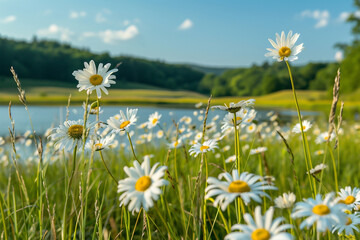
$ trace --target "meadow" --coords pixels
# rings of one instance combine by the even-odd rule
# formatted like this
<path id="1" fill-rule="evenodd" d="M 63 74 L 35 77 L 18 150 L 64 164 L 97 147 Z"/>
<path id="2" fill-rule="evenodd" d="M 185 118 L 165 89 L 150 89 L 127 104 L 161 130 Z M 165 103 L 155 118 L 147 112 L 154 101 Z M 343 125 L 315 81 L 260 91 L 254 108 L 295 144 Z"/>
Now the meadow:
<path id="1" fill-rule="evenodd" d="M 68 106 L 74 103 L 85 102 L 83 118 L 76 121 L 66 121 L 58 127 L 52 127 L 42 136 L 36 136 L 36 129 L 17 137 L 15 121 L 9 129 L 9 137 L 0 139 L 0 177 L 0 234 L 3 239 L 244 239 L 260 240 L 301 239 L 359 239 L 360 209 L 359 173 L 359 137 L 360 125 L 344 114 L 344 109 L 351 108 L 357 109 L 357 103 L 343 105 L 340 101 L 340 72 L 335 76 L 333 100 L 326 100 L 325 92 L 299 92 L 296 96 L 289 62 L 302 50 L 291 44 L 292 50 L 284 46 L 275 52 L 287 64 L 293 90 L 276 93 L 255 99 L 219 98 L 215 101 L 196 94 L 188 97 L 188 92 L 150 90 L 114 90 L 109 87 L 115 79 L 108 65 L 100 64 L 97 69 L 94 62 L 86 63 L 83 70 L 74 71 L 73 75 L 79 84 L 77 89 L 47 87 L 26 91 L 13 70 L 14 78 L 17 85 L 19 102 L 29 111 L 29 104 L 38 103 L 36 95 L 51 96 L 45 102 L 57 101 L 68 102 Z M 200 101 L 206 103 L 198 106 L 192 116 L 184 116 L 170 126 L 164 126 L 161 121 L 162 116 L 155 112 L 143 123 L 137 121 L 137 108 L 132 107 L 102 122 L 98 121 L 102 111 L 101 106 L 123 100 L 122 104 L 148 102 L 153 98 L 158 101 L 195 104 Z M 298 116 L 290 122 L 281 121 L 275 112 L 268 113 L 266 121 L 257 121 L 257 106 L 297 107 Z M 307 104 L 327 110 L 329 118 L 310 119 L 301 116 L 299 108 L 306 109 Z M 228 112 L 223 119 L 218 117 L 208 118 L 210 107 Z M 35 152 L 29 156 L 22 153 L 21 148 L 32 148 Z M 92 122 L 88 119 L 90 114 L 97 116 L 97 121 Z M 108 97 L 103 93 L 105 87 L 110 88 Z M 64 98 L 65 92 L 72 93 L 72 98 Z M 203 125 L 197 126 L 194 119 L 203 121 Z M 13 94 L 1 96 L 8 100 Z M 11 103 L 8 114 L 11 120 Z"/>

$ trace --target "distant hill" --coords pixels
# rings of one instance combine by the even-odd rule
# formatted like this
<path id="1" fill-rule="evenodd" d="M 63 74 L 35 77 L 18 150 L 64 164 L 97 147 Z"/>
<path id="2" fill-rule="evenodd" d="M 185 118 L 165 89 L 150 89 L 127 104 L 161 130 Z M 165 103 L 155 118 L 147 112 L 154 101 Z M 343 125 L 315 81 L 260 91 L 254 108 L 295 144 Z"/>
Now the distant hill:
<path id="1" fill-rule="evenodd" d="M 225 67 L 216 67 L 206 66 L 194 64 L 186 64 L 186 63 L 184 64 L 194 70 L 205 73 L 206 74 L 211 74 L 220 75 L 224 73 L 226 71 L 234 69 L 235 68 Z"/>
<path id="2" fill-rule="evenodd" d="M 0 86 L 7 85 L 5 79 L 11 75 L 9 70 L 12 65 L 21 79 L 31 79 L 33 85 L 37 83 L 44 82 L 54 81 L 54 85 L 69 83 L 75 82 L 72 71 L 83 68 L 83 63 L 93 60 L 97 63 L 111 63 L 113 68 L 120 63 L 119 70 L 116 74 L 118 82 L 114 87 L 122 88 L 125 86 L 145 86 L 146 88 L 153 87 L 177 90 L 185 90 L 200 91 L 199 86 L 200 81 L 204 77 L 204 73 L 193 69 L 183 64 L 168 64 L 164 62 L 145 59 L 127 56 L 112 56 L 108 53 L 95 54 L 86 49 L 75 48 L 68 44 L 65 44 L 54 41 L 42 40 L 40 41 L 35 38 L 29 42 L 4 38 L 0 38 L 0 54 L 1 58 L 0 65 Z"/>

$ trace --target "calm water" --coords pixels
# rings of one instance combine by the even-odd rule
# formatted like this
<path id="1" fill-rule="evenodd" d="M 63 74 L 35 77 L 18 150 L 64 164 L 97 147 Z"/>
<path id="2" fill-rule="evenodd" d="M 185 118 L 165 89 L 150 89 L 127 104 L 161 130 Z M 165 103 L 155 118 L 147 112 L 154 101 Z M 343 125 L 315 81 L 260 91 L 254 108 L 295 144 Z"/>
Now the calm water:
<path id="1" fill-rule="evenodd" d="M 66 116 L 66 108 L 61 106 L 31 106 L 29 109 L 35 130 L 39 134 L 43 134 L 50 126 L 57 126 L 65 120 Z M 173 120 L 177 121 L 184 116 L 190 116 L 192 119 L 192 124 L 200 125 L 203 121 L 198 119 L 199 115 L 205 115 L 199 113 L 199 109 L 187 109 L 155 107 L 136 107 L 138 109 L 138 118 L 137 125 L 147 121 L 149 115 L 156 111 L 163 115 L 160 120 L 161 124 L 171 125 Z M 23 106 L 12 106 L 12 116 L 15 122 L 15 130 L 17 134 L 21 134 L 31 129 L 28 114 Z M 0 136 L 8 136 L 9 134 L 8 129 L 11 125 L 8 115 L 8 106 L 0 106 Z M 119 113 L 120 110 L 126 111 L 126 107 L 109 106 L 102 107 L 103 112 L 100 116 L 100 120 L 106 122 L 107 119 L 112 116 Z M 83 109 L 80 105 L 70 108 L 69 120 L 77 120 L 83 118 Z M 281 111 L 277 111 L 280 117 L 287 118 L 292 116 L 296 116 L 296 111 L 282 110 Z M 221 120 L 226 113 L 225 111 L 215 110 L 210 110 L 209 115 L 210 120 L 218 114 Z M 260 110 L 256 109 L 258 112 L 257 119 L 260 120 L 264 119 L 269 110 Z M 316 115 L 319 113 L 313 112 L 302 112 L 303 115 Z M 95 116 L 90 116 L 90 121 L 95 120 Z M 196 111 L 200 114 L 194 116 L 194 111 Z"/>

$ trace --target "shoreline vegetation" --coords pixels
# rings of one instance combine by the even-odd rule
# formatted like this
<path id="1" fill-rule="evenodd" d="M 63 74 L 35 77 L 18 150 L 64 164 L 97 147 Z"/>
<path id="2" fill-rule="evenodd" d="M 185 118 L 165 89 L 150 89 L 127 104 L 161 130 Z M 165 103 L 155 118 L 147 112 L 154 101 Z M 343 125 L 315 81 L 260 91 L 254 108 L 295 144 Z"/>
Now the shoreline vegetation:
<path id="1" fill-rule="evenodd" d="M 111 89 L 111 94 L 103 96 L 102 105 L 112 106 L 117 105 L 136 106 L 168 106 L 182 108 L 190 108 L 200 102 L 206 104 L 208 96 L 198 93 L 184 90 L 180 91 L 175 91 L 160 89 Z M 71 101 L 72 105 L 79 105 L 83 104 L 83 94 L 75 90 L 70 90 L 69 88 L 55 87 L 30 87 L 26 92 L 28 101 L 33 105 L 50 106 L 57 106 L 66 104 L 71 93 Z M 328 96 L 327 91 L 299 90 L 298 93 L 301 106 L 301 110 L 328 112 L 330 108 L 332 101 Z M 279 108 L 282 109 L 292 109 L 294 108 L 291 90 L 284 90 L 273 93 L 256 97 L 256 104 L 258 108 L 269 109 Z M 347 112 L 354 114 L 360 111 L 360 98 L 355 94 L 351 94 L 343 95 L 342 99 L 345 103 Z M 16 92 L 8 91 L 5 89 L 0 90 L 0 105 L 8 105 L 11 99 L 13 105 L 21 105 Z M 230 96 L 228 97 L 214 97 L 211 102 L 216 105 L 247 99 L 248 97 L 240 97 Z M 90 98 L 97 98 L 93 93 Z"/>

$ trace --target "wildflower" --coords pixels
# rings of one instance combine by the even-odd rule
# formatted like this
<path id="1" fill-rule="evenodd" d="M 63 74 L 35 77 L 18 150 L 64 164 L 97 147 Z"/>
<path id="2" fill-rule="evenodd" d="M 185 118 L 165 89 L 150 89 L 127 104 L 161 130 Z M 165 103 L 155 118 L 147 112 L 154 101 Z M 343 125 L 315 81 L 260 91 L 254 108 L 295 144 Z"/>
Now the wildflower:
<path id="1" fill-rule="evenodd" d="M 235 104 L 236 103 L 231 102 L 228 107 L 225 103 L 224 106 L 220 105 L 214 106 L 212 106 L 212 108 L 216 108 L 222 110 L 228 111 L 230 113 L 235 113 L 239 111 L 240 111 L 240 109 L 247 107 L 252 106 L 254 105 L 255 99 L 250 99 L 246 100 L 242 100 Z"/>
<path id="2" fill-rule="evenodd" d="M 247 129 L 247 133 L 253 133 L 256 129 L 256 125 L 257 124 L 254 123 L 250 124 L 248 127 L 247 125 L 246 131 Z"/>
<path id="3" fill-rule="evenodd" d="M 321 133 L 316 139 L 315 142 L 318 144 L 333 140 L 335 136 L 335 134 L 333 133 L 331 133 L 330 138 L 329 140 L 329 136 L 328 132 L 323 132 L 325 133 Z"/>
<path id="4" fill-rule="evenodd" d="M 180 137 L 179 139 L 167 145 L 171 148 L 177 148 L 181 146 L 182 146 L 182 140 Z"/>
<path id="5" fill-rule="evenodd" d="M 103 112 L 101 109 L 100 105 L 99 107 L 97 102 L 98 101 L 91 103 L 93 104 L 88 105 L 88 110 L 89 114 L 93 115 L 100 114 Z M 86 107 L 86 103 L 84 101 L 83 105 L 84 111 Z"/>
<path id="6" fill-rule="evenodd" d="M 230 150 L 230 146 L 228 145 L 227 145 L 222 148 L 222 152 L 225 152 Z"/>
<path id="7" fill-rule="evenodd" d="M 235 113 L 235 115 L 232 113 L 230 113 L 226 114 L 222 122 L 222 127 L 221 125 L 222 132 L 225 132 L 226 130 L 234 128 L 234 126 L 237 126 L 241 124 L 247 117 L 248 110 L 247 109 L 243 109 Z"/>
<path id="8" fill-rule="evenodd" d="M 0 146 L 5 144 L 5 141 L 3 137 L 0 137 Z"/>
<path id="9" fill-rule="evenodd" d="M 292 240 L 293 238 L 290 234 L 284 231 L 291 228 L 291 224 L 287 224 L 279 225 L 285 219 L 282 217 L 276 218 L 273 222 L 274 208 L 270 207 L 262 217 L 261 211 L 261 207 L 257 206 L 255 209 L 254 219 L 249 213 L 244 213 L 244 219 L 247 225 L 243 224 L 236 224 L 232 227 L 232 231 L 236 230 L 240 230 L 242 232 L 233 232 L 229 234 L 225 237 L 225 240 L 246 240 L 250 239 L 255 240 Z"/>
<path id="10" fill-rule="evenodd" d="M 236 159 L 236 155 L 231 155 L 233 156 L 229 156 L 225 161 L 227 163 L 234 162 Z"/>
<path id="11" fill-rule="evenodd" d="M 156 134 L 157 138 L 160 138 L 158 139 L 162 138 L 164 136 L 164 132 L 161 130 L 159 130 L 159 132 L 158 130 Z"/>
<path id="12" fill-rule="evenodd" d="M 267 147 L 259 147 L 255 149 L 251 149 L 250 151 L 250 155 L 252 155 L 265 152 L 266 150 L 267 152 Z"/>
<path id="13" fill-rule="evenodd" d="M 133 162 L 134 167 L 127 168 L 129 167 L 125 166 L 124 169 L 125 172 L 128 176 L 128 178 L 119 181 L 118 186 L 118 193 L 122 193 L 119 199 L 120 201 L 120 206 L 124 205 L 128 205 L 128 210 L 134 212 L 139 212 L 142 206 L 146 212 L 154 205 L 154 201 L 158 200 L 159 196 L 161 193 L 161 187 L 168 184 L 168 181 L 161 178 L 165 175 L 166 166 L 157 167 L 159 163 L 156 163 L 151 169 L 150 162 L 150 158 L 145 158 L 141 165 L 136 161 Z"/>
<path id="14" fill-rule="evenodd" d="M 105 137 L 100 139 L 101 140 L 91 140 L 87 143 L 86 144 L 86 148 L 91 150 L 92 149 L 94 148 L 95 151 L 99 151 L 104 149 L 106 148 L 110 148 L 110 147 L 113 143 L 114 137 L 115 139 L 115 134 L 112 134 Z"/>
<path id="15" fill-rule="evenodd" d="M 88 94 L 95 90 L 98 98 L 101 98 L 101 89 L 104 93 L 108 94 L 106 87 L 110 87 L 110 84 L 115 84 L 116 82 L 114 80 L 117 76 L 111 75 L 119 70 L 115 68 L 109 71 L 111 64 L 109 63 L 104 66 L 100 63 L 97 70 L 95 63 L 92 59 L 89 64 L 86 62 L 84 62 L 85 69 L 81 70 L 74 71 L 72 74 L 79 83 L 77 86 L 80 90 L 78 91 L 87 90 Z"/>
<path id="16" fill-rule="evenodd" d="M 349 186 L 339 190 L 341 191 L 339 192 L 338 193 L 339 197 L 337 199 L 339 203 L 341 203 L 345 204 L 352 209 L 356 207 L 355 206 L 360 204 L 360 189 L 356 187 L 353 188 L 353 189 Z"/>
<path id="17" fill-rule="evenodd" d="M 347 214 L 345 219 L 346 220 L 336 224 L 335 225 L 332 231 L 333 233 L 338 232 L 338 234 L 342 234 L 343 233 L 348 236 L 350 235 L 354 235 L 354 230 L 357 232 L 359 232 L 359 230 L 357 226 L 358 225 L 360 224 L 360 215 L 356 214 L 351 214 L 351 212 L 349 211 L 345 211 Z"/>
<path id="18" fill-rule="evenodd" d="M 213 151 L 214 153 L 215 148 L 218 148 L 216 140 L 211 139 L 206 141 L 203 144 L 197 143 L 192 146 L 189 151 L 190 155 L 194 155 L 194 157 L 197 157 L 198 154 L 203 153 L 210 151 Z"/>
<path id="19" fill-rule="evenodd" d="M 293 61 L 298 59 L 298 58 L 297 54 L 301 52 L 303 49 L 303 43 L 299 44 L 300 45 L 295 46 L 295 44 L 298 39 L 300 35 L 301 34 L 295 33 L 297 34 L 292 35 L 292 31 L 289 31 L 289 32 L 286 38 L 285 35 L 284 31 L 282 31 L 281 36 L 277 33 L 276 34 L 276 44 L 272 39 L 268 39 L 271 44 L 274 48 L 275 49 L 267 48 L 269 52 L 264 55 L 267 57 L 272 57 L 273 59 L 277 59 L 279 62 L 284 60 L 287 61 Z"/>
<path id="20" fill-rule="evenodd" d="M 52 131 L 53 131 L 49 136 L 49 138 L 55 142 L 55 147 L 60 150 L 63 149 L 67 151 L 68 151 L 72 150 L 75 146 L 79 146 L 82 142 L 83 141 L 84 123 L 81 119 L 77 121 L 73 121 L 69 120 L 64 122 L 63 124 L 58 127 L 53 129 Z M 94 133 L 94 129 L 95 123 L 94 123 L 87 125 L 85 130 L 86 136 L 93 135 Z"/>
<path id="21" fill-rule="evenodd" d="M 279 208 L 283 209 L 290 208 L 292 207 L 296 200 L 296 195 L 294 193 L 288 192 L 290 193 L 282 193 L 284 194 L 280 196 L 275 199 L 274 202 L 276 207 Z"/>
<path id="22" fill-rule="evenodd" d="M 305 120 L 302 123 L 303 132 L 307 132 L 312 126 L 312 125 L 309 121 Z M 297 123 L 292 130 L 292 132 L 297 133 L 301 133 L 301 128 L 299 123 Z"/>
<path id="23" fill-rule="evenodd" d="M 312 175 L 320 173 L 323 169 L 327 168 L 327 165 L 325 164 L 319 164 L 317 165 L 312 169 L 308 172 L 307 173 L 307 174 L 311 174 Z"/>
<path id="24" fill-rule="evenodd" d="M 315 155 L 319 156 L 317 155 L 323 155 L 324 154 L 324 150 L 317 150 L 316 152 L 315 150 Z"/>
<path id="25" fill-rule="evenodd" d="M 217 179 L 213 177 L 209 177 L 207 181 L 209 185 L 205 190 L 206 194 L 205 198 L 207 199 L 216 196 L 214 203 L 214 207 L 220 206 L 223 212 L 226 208 L 226 207 L 238 197 L 240 197 L 247 205 L 252 199 L 260 204 L 262 201 L 261 197 L 265 196 L 270 198 L 268 194 L 263 191 L 266 190 L 274 190 L 278 188 L 269 185 L 262 181 L 259 182 L 260 176 L 245 172 L 241 173 L 240 176 L 237 170 L 233 170 L 231 175 L 228 173 L 221 173 Z M 223 177 L 226 181 L 220 181 Z"/>
<path id="26" fill-rule="evenodd" d="M 192 119 L 192 118 L 188 116 L 185 116 L 183 117 L 178 121 L 183 122 L 188 125 L 191 123 Z"/>
<path id="27" fill-rule="evenodd" d="M 150 115 L 147 123 L 147 127 L 150 129 L 154 127 L 159 123 L 159 119 L 160 119 L 162 115 L 157 112 L 154 113 Z"/>
<path id="28" fill-rule="evenodd" d="M 325 196 L 324 200 L 322 200 L 322 196 L 319 194 L 317 194 L 315 199 L 310 198 L 306 199 L 302 202 L 298 202 L 295 206 L 293 213 L 290 215 L 294 218 L 308 217 L 301 223 L 300 228 L 302 229 L 305 227 L 311 227 L 315 222 L 317 225 L 317 231 L 322 232 L 332 229 L 333 225 L 345 221 L 345 214 L 342 210 L 346 210 L 344 204 L 338 204 L 336 200 L 334 200 L 334 193 L 330 193 Z"/>
<path id="29" fill-rule="evenodd" d="M 122 110 L 120 110 L 120 115 L 117 115 L 113 117 L 110 117 L 107 121 L 108 125 L 116 132 L 118 133 L 121 131 L 128 131 L 130 126 L 136 123 L 137 119 L 137 116 L 136 116 L 138 109 L 129 109 L 127 108 L 126 112 L 126 116 Z"/>

